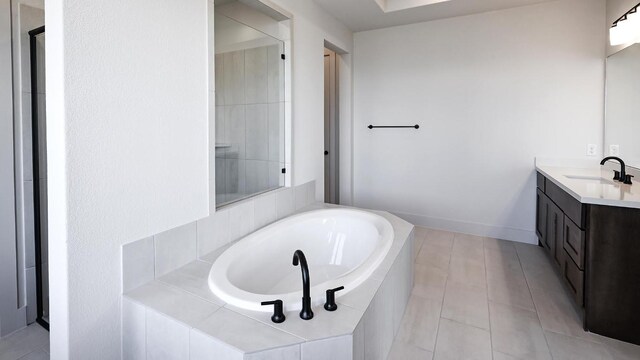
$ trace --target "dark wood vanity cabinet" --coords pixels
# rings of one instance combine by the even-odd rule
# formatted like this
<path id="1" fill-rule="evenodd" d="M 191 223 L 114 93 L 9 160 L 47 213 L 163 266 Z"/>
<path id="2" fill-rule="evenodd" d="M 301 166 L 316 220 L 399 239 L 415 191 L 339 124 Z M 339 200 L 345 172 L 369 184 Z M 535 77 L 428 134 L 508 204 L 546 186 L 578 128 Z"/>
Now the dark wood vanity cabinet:
<path id="1" fill-rule="evenodd" d="M 582 312 L 585 330 L 640 345 L 640 209 L 588 204 L 581 203 L 541 173 L 537 173 L 536 216 L 536 232 L 539 239 L 539 245 L 545 249 L 564 282 L 576 305 Z"/>

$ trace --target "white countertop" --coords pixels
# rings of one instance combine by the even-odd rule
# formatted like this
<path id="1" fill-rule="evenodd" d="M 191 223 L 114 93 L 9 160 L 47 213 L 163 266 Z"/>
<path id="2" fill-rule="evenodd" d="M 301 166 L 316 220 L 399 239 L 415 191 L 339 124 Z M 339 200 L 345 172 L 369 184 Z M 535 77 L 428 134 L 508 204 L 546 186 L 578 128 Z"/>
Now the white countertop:
<path id="1" fill-rule="evenodd" d="M 632 185 L 627 185 L 617 181 L 612 180 L 613 172 L 603 167 L 560 167 L 554 166 L 536 165 L 536 169 L 554 183 L 569 194 L 582 203 L 632 208 L 640 208 L 640 183 L 634 180 Z M 595 179 L 600 177 L 602 180 Z"/>

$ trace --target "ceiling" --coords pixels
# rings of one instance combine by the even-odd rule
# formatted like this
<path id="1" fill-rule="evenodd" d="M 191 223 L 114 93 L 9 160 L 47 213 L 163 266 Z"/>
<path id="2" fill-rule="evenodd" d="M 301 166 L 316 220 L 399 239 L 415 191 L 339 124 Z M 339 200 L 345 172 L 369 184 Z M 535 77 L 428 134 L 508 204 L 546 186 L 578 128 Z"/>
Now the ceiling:
<path id="1" fill-rule="evenodd" d="M 511 8 L 550 1 L 552 0 L 314 0 L 319 5 L 355 32 L 408 24 L 452 17 L 468 15 L 497 10 Z"/>

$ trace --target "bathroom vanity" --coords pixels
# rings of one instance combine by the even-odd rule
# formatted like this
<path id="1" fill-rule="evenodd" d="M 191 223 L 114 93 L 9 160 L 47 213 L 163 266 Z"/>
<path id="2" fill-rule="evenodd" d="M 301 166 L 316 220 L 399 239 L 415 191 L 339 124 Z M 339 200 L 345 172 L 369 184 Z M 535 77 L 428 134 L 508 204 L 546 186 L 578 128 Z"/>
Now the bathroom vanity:
<path id="1" fill-rule="evenodd" d="M 537 166 L 537 203 L 536 231 L 540 245 L 547 251 L 553 265 L 560 274 L 577 307 L 581 311 L 585 330 L 640 345 L 640 183 L 628 185 L 612 180 L 613 172 L 600 167 L 584 168 L 572 168 Z"/>

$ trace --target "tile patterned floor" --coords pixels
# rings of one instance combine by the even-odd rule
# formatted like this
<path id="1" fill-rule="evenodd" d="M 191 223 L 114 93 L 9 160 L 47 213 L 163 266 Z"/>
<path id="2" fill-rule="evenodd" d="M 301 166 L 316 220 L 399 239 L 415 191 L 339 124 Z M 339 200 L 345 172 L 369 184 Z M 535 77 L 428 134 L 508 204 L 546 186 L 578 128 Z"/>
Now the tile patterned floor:
<path id="1" fill-rule="evenodd" d="M 429 229 L 417 228 L 416 234 L 415 285 L 399 332 L 391 350 L 389 360 L 436 360 L 459 359 L 463 360 L 486 359 L 500 360 L 519 359 L 589 360 L 593 359 L 640 360 L 640 347 L 584 332 L 575 309 L 542 249 L 536 246 Z M 49 359 L 48 333 L 38 325 L 34 324 L 0 341 L 0 360 L 36 360 Z"/>
<path id="2" fill-rule="evenodd" d="M 547 359 L 562 360 L 619 359 L 623 360 L 640 359 L 640 347 L 584 332 L 576 310 L 542 249 L 536 246 L 424 228 L 416 228 L 415 285 L 399 332 L 394 342 L 389 360 L 405 360 L 490 359 L 496 360 L 517 359 Z"/>
<path id="3" fill-rule="evenodd" d="M 0 340 L 0 360 L 49 360 L 49 333 L 39 325 L 34 323 Z"/>

